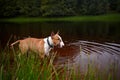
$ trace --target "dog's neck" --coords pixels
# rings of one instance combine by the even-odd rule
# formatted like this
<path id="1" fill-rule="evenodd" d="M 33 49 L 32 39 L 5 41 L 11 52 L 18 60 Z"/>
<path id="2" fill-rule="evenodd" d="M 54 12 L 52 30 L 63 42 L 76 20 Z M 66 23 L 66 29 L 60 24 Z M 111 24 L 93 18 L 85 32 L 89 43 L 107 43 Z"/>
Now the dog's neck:
<path id="1" fill-rule="evenodd" d="M 50 48 L 54 48 L 54 45 L 52 40 L 51 37 L 48 37 L 47 40 L 47 44 L 48 44 Z"/>
<path id="2" fill-rule="evenodd" d="M 46 55 L 49 56 L 49 52 L 53 47 L 50 46 L 54 46 L 51 36 L 50 36 L 46 38 L 44 38 L 44 50 Z"/>
<path id="3" fill-rule="evenodd" d="M 51 36 L 50 36 L 46 38 L 45 37 L 44 41 L 46 45 L 50 48 L 53 48 L 54 46 Z"/>

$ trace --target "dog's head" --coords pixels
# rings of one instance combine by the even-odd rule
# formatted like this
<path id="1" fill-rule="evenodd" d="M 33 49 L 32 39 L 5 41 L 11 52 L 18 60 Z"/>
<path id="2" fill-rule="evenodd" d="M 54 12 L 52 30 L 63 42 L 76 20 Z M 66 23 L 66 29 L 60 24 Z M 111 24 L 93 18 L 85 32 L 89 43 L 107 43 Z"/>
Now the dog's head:
<path id="1" fill-rule="evenodd" d="M 51 36 L 54 46 L 58 46 L 58 45 L 62 48 L 64 45 L 64 43 L 61 37 L 60 38 L 59 33 L 58 31 L 55 35 L 54 32 L 53 33 L 52 31 Z"/>

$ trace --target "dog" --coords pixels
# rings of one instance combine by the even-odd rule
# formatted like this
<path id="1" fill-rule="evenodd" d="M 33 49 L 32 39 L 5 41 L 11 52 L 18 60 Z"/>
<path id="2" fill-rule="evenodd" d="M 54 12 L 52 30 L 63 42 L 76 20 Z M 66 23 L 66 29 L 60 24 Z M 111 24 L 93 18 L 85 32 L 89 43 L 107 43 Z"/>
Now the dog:
<path id="1" fill-rule="evenodd" d="M 45 38 L 37 39 L 39 38 L 27 38 L 22 40 L 18 40 L 10 45 L 12 47 L 14 47 L 12 46 L 18 43 L 19 43 L 19 48 L 22 54 L 24 54 L 28 52 L 29 50 L 34 52 L 38 53 L 41 58 L 44 58 L 45 54 L 47 56 L 49 56 L 49 52 L 52 51 L 50 50 L 54 48 L 54 46 L 60 46 L 62 48 L 64 45 L 64 43 L 62 39 L 59 35 L 59 33 L 58 31 L 55 35 L 54 32 L 52 32 L 50 36 Z"/>

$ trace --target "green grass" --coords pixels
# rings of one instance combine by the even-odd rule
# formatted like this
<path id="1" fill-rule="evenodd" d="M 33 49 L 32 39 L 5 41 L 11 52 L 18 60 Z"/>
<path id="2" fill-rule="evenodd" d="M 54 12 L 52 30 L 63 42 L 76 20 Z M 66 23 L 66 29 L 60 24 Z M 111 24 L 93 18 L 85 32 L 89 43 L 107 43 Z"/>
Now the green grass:
<path id="1" fill-rule="evenodd" d="M 11 22 L 19 23 L 34 22 L 48 22 L 46 21 L 52 22 L 59 21 L 74 22 L 86 22 L 90 21 L 95 22 L 95 21 L 106 22 L 120 22 L 120 14 L 106 14 L 104 15 L 90 16 L 78 16 L 66 17 L 52 18 L 38 17 L 30 18 L 32 17 L 19 17 L 13 18 L 3 19 L 0 21 Z"/>
<path id="2" fill-rule="evenodd" d="M 106 72 L 99 72 L 97 68 L 95 69 L 92 68 L 93 65 L 92 64 L 88 64 L 87 67 L 88 67 L 88 71 L 84 74 L 81 73 L 79 69 L 78 68 L 76 73 L 75 67 L 74 63 L 70 69 L 69 70 L 67 65 L 71 64 L 68 61 L 65 65 L 67 66 L 61 67 L 59 65 L 55 65 L 53 64 L 55 59 L 56 55 L 57 54 L 53 53 L 50 58 L 46 57 L 44 59 L 40 59 L 36 53 L 30 52 L 28 57 L 25 55 L 19 55 L 22 53 L 19 51 L 15 51 L 13 48 L 12 52 L 9 48 L 5 48 L 5 50 L 1 50 L 0 53 L 0 80 L 115 80 L 114 76 L 116 73 L 114 67 L 110 67 L 111 72 L 108 72 L 110 73 L 106 75 Z M 104 76 L 105 74 L 105 77 L 102 76 Z"/>

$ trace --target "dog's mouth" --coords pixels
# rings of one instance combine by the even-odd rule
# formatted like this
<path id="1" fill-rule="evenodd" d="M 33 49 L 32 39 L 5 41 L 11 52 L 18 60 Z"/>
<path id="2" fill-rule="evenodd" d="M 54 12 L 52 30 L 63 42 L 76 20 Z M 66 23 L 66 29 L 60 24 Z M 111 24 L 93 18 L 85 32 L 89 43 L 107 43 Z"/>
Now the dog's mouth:
<path id="1" fill-rule="evenodd" d="M 64 45 L 64 43 L 63 42 L 59 42 L 61 43 L 57 45 L 58 48 L 62 48 Z"/>

